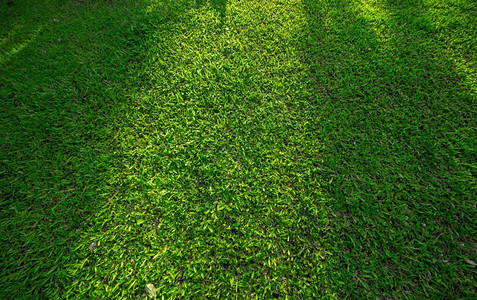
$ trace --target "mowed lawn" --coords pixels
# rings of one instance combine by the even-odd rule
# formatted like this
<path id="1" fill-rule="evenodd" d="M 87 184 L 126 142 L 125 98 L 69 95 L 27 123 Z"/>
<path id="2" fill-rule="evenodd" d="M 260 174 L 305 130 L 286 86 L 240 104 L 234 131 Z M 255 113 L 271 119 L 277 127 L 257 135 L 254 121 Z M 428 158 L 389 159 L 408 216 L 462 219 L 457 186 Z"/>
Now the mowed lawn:
<path id="1" fill-rule="evenodd" d="M 147 299 L 146 284 L 153 284 L 157 298 L 286 299 L 429 298 L 477 298 L 477 199 L 476 182 L 477 2 L 470 0 L 246 0 L 49 0 L 2 0 L 0 6 L 0 299 Z"/>

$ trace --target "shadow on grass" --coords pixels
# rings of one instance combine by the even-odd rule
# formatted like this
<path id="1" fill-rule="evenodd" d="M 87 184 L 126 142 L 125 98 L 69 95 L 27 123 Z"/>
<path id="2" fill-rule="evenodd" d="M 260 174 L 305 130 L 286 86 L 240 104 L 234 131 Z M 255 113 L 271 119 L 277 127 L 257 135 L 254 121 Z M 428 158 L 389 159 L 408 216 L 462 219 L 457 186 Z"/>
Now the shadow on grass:
<path id="1" fill-rule="evenodd" d="M 22 27 L 26 25 L 22 24 L 18 24 L 22 18 L 22 13 L 23 15 L 25 11 L 29 11 L 27 1 L 22 1 L 18 3 L 11 1 L 2 1 L 0 4 L 0 9 L 2 12 L 2 18 L 0 21 L 0 35 L 2 39 L 1 45 L 8 41 L 8 37 L 17 31 Z"/>
<path id="2" fill-rule="evenodd" d="M 414 9 L 413 1 L 392 2 L 326 1 L 304 0 L 309 22 L 310 38 L 305 44 L 308 62 L 314 70 L 318 100 L 318 106 L 322 107 L 324 142 L 326 146 L 323 159 L 327 193 L 332 196 L 330 203 L 336 215 L 328 239 L 329 251 L 334 254 L 334 261 L 330 263 L 329 277 L 334 287 L 342 296 L 356 297 L 374 295 L 384 297 L 468 296 L 475 293 L 475 274 L 464 259 L 475 256 L 476 231 L 475 212 L 475 140 L 475 113 L 472 109 L 475 87 L 458 74 L 445 52 L 446 45 L 435 36 L 446 31 L 445 25 L 439 29 L 425 9 Z M 451 40 L 464 40 L 463 48 L 469 47 L 473 40 L 454 31 Z M 464 6 L 469 6 L 470 1 L 459 1 Z M 475 57 L 464 53 L 474 63 Z"/>
<path id="3" fill-rule="evenodd" d="M 36 6 L 26 1 L 15 2 L 13 1 L 2 1 L 0 4 L 0 11 L 2 11 L 2 18 L 0 21 L 0 66 L 6 63 L 11 59 L 19 52 L 34 40 L 35 40 L 45 24 L 44 16 L 36 12 L 34 8 Z M 24 24 L 26 23 L 21 21 L 32 17 L 36 13 L 37 15 L 35 22 Z"/>
<path id="4" fill-rule="evenodd" d="M 81 1 L 59 1 L 37 6 L 27 1 L 8 1 L 16 3 L 0 13 L 3 17 L 9 15 L 11 9 L 16 11 L 13 15 L 2 19 L 8 26 L 20 28 L 13 35 L 19 39 L 29 36 L 39 24 L 44 29 L 26 43 L 20 43 L 23 47 L 5 59 L 0 76 L 0 124 L 1 152 L 0 156 L 1 214 L 1 294 L 4 299 L 37 297 L 46 298 L 57 298 L 75 278 L 66 267 L 78 259 L 78 248 L 89 241 L 84 240 L 85 233 L 95 224 L 91 218 L 100 204 L 114 195 L 119 187 L 111 181 L 112 147 L 112 120 L 116 105 L 128 98 L 127 75 L 133 68 L 134 55 L 129 52 L 139 49 L 145 38 L 131 33 L 144 16 L 143 8 L 128 1 L 109 3 Z M 16 44 L 16 40 L 7 40 L 3 46 Z"/>
<path id="5" fill-rule="evenodd" d="M 397 18 L 400 22 L 427 36 L 432 40 L 440 44 L 439 49 L 444 60 L 447 60 L 458 73 L 463 83 L 469 88 L 473 94 L 477 93 L 477 74 L 475 70 L 477 66 L 477 62 L 475 58 L 475 33 L 477 30 L 477 25 L 474 21 L 477 17 L 477 2 L 463 0 L 455 1 L 438 1 L 429 0 L 425 1 L 382 1 L 381 7 Z"/>

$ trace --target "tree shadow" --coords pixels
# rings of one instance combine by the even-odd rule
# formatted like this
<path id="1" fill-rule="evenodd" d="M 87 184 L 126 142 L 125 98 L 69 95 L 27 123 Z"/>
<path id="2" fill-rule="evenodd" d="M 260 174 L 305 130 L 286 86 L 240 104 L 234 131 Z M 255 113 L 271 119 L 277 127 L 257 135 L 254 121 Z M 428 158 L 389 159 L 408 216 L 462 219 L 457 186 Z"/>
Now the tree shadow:
<path id="1" fill-rule="evenodd" d="M 475 222 L 471 220 L 474 209 L 471 203 L 476 193 L 468 187 L 475 182 L 471 166 L 476 157 L 472 144 L 475 122 L 473 114 L 469 109 L 475 100 L 472 86 L 460 76 L 443 50 L 446 46 L 427 31 L 434 26 L 406 1 L 397 2 L 387 1 L 362 2 L 356 1 L 318 1 L 306 0 L 305 4 L 309 23 L 309 39 L 304 45 L 308 63 L 312 66 L 323 124 L 325 149 L 323 171 L 332 207 L 336 215 L 328 244 L 335 256 L 329 276 L 335 287 L 343 296 L 363 296 L 372 295 L 390 297 L 409 295 L 467 295 L 472 292 L 472 276 L 465 269 L 457 267 L 465 256 L 472 254 L 471 245 L 475 243 L 472 233 L 475 229 Z"/>
<path id="2" fill-rule="evenodd" d="M 448 61 L 457 72 L 466 85 L 471 88 L 473 93 L 477 93 L 476 83 L 477 79 L 475 70 L 476 66 L 475 54 L 475 44 L 473 41 L 477 29 L 477 25 L 473 21 L 477 16 L 477 3 L 470 1 L 444 1 L 440 2 L 426 1 L 408 1 L 406 5 L 402 5 L 403 1 L 383 1 L 381 5 L 386 10 L 395 17 L 396 21 L 411 27 L 414 31 L 419 32 L 440 45 L 439 48 L 443 60 Z"/>
<path id="3" fill-rule="evenodd" d="M 2 25 L 20 28 L 15 38 L 24 38 L 35 32 L 38 24 L 44 24 L 41 31 L 5 60 L 0 75 L 0 137 L 1 141 L 0 170 L 2 235 L 1 240 L 2 248 L 1 293 L 4 298 L 58 298 L 76 279 L 69 268 L 78 262 L 91 243 L 89 230 L 96 226 L 92 217 L 102 204 L 122 190 L 120 184 L 114 181 L 114 141 L 112 133 L 116 107 L 131 97 L 126 86 L 134 85 L 127 79 L 138 67 L 137 54 L 147 39 L 147 33 L 137 30 L 146 19 L 144 7 L 134 1 L 53 1 L 40 5 L 25 1 L 9 1 L 19 5 L 5 8 L 16 11 L 1 10 Z M 5 44 L 16 44 L 13 39 Z"/>
<path id="4" fill-rule="evenodd" d="M 2 1 L 0 4 L 0 11 L 2 11 L 2 17 L 0 21 L 0 64 L 5 64 L 6 63 L 36 38 L 46 24 L 46 20 L 44 20 L 44 16 L 37 13 L 34 8 L 35 6 L 25 1 L 16 2 L 14 1 Z M 36 15 L 36 21 L 31 23 L 21 21 L 23 20 L 32 18 L 32 15 Z"/>

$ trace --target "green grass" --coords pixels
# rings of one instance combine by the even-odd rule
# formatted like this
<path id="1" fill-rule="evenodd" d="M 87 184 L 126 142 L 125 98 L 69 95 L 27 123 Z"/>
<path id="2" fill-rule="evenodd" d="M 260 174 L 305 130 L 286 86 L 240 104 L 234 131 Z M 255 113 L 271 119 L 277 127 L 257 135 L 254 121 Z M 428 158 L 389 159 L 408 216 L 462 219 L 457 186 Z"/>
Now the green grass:
<path id="1" fill-rule="evenodd" d="M 13 0 L 0 2 L 0 248 L 0 294 L 2 299 L 67 298 L 146 298 L 145 284 L 153 283 L 159 298 L 299 298 L 474 298 L 477 294 L 477 262 L 476 175 L 476 76 L 477 6 L 472 0 L 349 0 L 259 0 L 52 1 Z"/>

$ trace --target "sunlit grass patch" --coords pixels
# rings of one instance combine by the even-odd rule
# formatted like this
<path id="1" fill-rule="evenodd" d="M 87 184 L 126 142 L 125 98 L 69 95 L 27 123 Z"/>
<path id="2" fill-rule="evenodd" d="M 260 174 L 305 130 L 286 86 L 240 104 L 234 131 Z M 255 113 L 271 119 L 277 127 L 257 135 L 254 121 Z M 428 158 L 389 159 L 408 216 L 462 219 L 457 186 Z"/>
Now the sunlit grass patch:
<path id="1" fill-rule="evenodd" d="M 134 200 L 135 213 L 154 233 L 146 243 L 150 251 L 139 243 L 125 256 L 149 266 L 152 270 L 138 275 L 140 283 L 153 282 L 158 294 L 230 297 L 237 294 L 258 298 L 268 295 L 321 295 L 327 292 L 324 274 L 327 253 L 320 246 L 321 233 L 326 223 L 326 210 L 319 183 L 315 178 L 320 144 L 313 131 L 316 121 L 310 101 L 311 92 L 299 40 L 305 19 L 299 2 L 287 2 L 290 9 L 286 12 L 277 11 L 276 3 L 228 2 L 224 17 L 212 5 L 205 4 L 185 10 L 174 22 L 166 21 L 158 26 L 151 42 L 150 54 L 144 70 L 148 88 L 141 91 L 129 105 L 138 109 L 133 114 L 126 106 L 117 131 L 118 154 L 123 156 L 124 178 L 131 188 L 128 192 Z M 115 234 L 128 231 L 128 225 L 112 227 Z M 133 257 L 148 252 L 140 262 Z M 113 234 L 106 231 L 101 239 Z"/>

